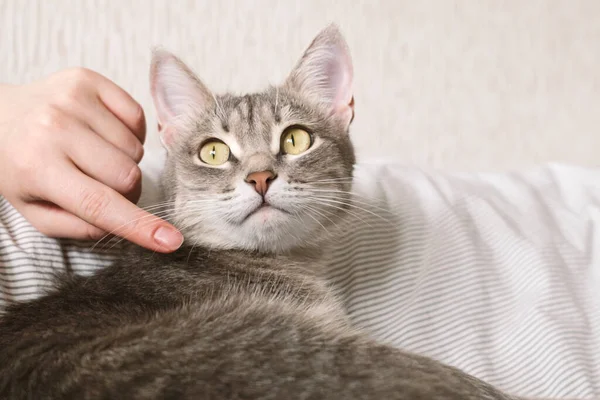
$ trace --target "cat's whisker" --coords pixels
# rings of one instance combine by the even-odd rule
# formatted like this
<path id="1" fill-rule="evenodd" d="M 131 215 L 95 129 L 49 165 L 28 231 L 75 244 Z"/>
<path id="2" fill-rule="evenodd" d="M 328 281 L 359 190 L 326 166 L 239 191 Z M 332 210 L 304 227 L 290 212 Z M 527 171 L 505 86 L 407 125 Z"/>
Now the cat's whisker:
<path id="1" fill-rule="evenodd" d="M 386 223 L 392 225 L 391 221 L 376 213 L 363 207 L 357 206 L 356 204 L 348 203 L 343 202 L 336 199 L 328 198 L 322 198 L 319 200 L 323 201 L 327 201 L 343 205 L 347 207 L 352 208 L 356 210 L 365 212 L 375 217 L 381 221 Z"/>
<path id="2" fill-rule="evenodd" d="M 304 190 L 308 192 L 313 191 L 316 193 L 320 193 L 333 192 L 348 195 L 355 202 L 357 198 L 363 201 L 364 199 L 365 203 L 364 204 L 377 208 L 385 212 L 391 212 L 388 207 L 383 207 L 377 206 L 377 204 L 384 205 L 388 205 L 385 201 L 381 199 L 376 199 L 371 196 L 364 195 L 353 191 L 344 191 L 335 189 L 331 190 L 327 189 L 311 189 L 309 188 Z"/>
<path id="3" fill-rule="evenodd" d="M 206 221 L 207 220 L 200 215 L 193 219 L 192 219 L 186 223 L 179 226 L 179 228 L 182 233 L 186 233 L 187 230 L 192 227 L 196 226 L 204 221 Z M 207 210 L 202 210 L 205 211 L 212 211 L 215 209 L 209 209 Z"/>
<path id="4" fill-rule="evenodd" d="M 180 212 L 185 211 L 190 212 L 207 211 L 211 211 L 219 207 L 205 208 L 200 208 L 196 207 L 191 209 L 183 207 L 182 209 L 175 209 L 175 208 L 155 214 L 149 215 L 144 216 L 133 221 L 128 222 L 128 224 L 142 220 L 148 218 L 155 217 L 159 217 L 159 219 L 161 215 L 166 215 L 171 212 L 176 211 Z M 110 247 L 107 249 L 103 248 L 103 250 L 107 251 L 113 248 L 123 241 L 131 237 L 132 233 L 124 236 L 120 236 L 120 239 Z M 145 223 L 136 227 L 139 229 L 143 228 L 147 226 L 153 222 L 153 221 L 148 222 L 146 220 Z M 184 227 L 179 230 L 183 230 L 189 228 L 189 226 Z M 125 223 L 121 228 L 126 225 Z M 110 241 L 106 244 L 110 243 Z"/>
<path id="5" fill-rule="evenodd" d="M 347 185 L 352 186 L 353 181 L 344 181 L 341 180 L 337 181 L 313 181 L 305 182 L 301 183 L 302 187 L 308 187 L 315 186 L 319 187 L 324 186 L 334 187 L 338 187 L 341 185 Z"/>
<path id="6" fill-rule="evenodd" d="M 170 201 L 165 201 L 157 203 L 150 204 L 146 206 L 142 207 L 138 207 L 142 210 L 146 210 L 151 209 L 158 207 L 161 207 L 166 205 L 175 204 L 175 201 L 173 200 L 168 200 Z"/>
<path id="7" fill-rule="evenodd" d="M 189 264 L 189 261 L 194 249 L 199 243 L 199 239 L 196 239 L 196 240 L 192 246 L 188 254 L 188 256 L 186 260 L 186 264 Z"/>
<path id="8" fill-rule="evenodd" d="M 142 210 L 146 210 L 150 208 L 158 207 L 169 204 L 176 204 L 177 201 L 193 199 L 202 198 L 207 198 L 218 199 L 219 195 L 208 195 L 200 194 L 202 195 L 194 194 L 186 194 L 182 195 L 178 195 L 177 199 L 166 200 L 159 202 L 146 205 L 148 206 L 140 207 Z"/>
<path id="9" fill-rule="evenodd" d="M 328 203 L 329 206 L 333 206 L 333 204 L 337 204 L 341 206 L 345 206 L 346 208 L 342 207 L 338 207 L 345 212 L 359 219 L 366 224 L 371 227 L 372 227 L 364 218 L 355 212 L 354 212 L 349 209 L 354 209 L 360 211 L 368 213 L 378 218 L 387 223 L 389 223 L 389 221 L 381 216 L 365 208 L 355 205 L 348 201 L 342 201 L 341 199 L 330 197 L 317 196 L 313 196 L 312 198 L 321 202 L 322 203 Z"/>
<path id="10" fill-rule="evenodd" d="M 327 234 L 327 235 L 331 235 L 330 234 L 326 227 L 315 217 L 309 212 L 307 212 L 304 214 L 308 216 L 311 218 L 319 224 Z M 310 210 L 307 206 L 307 211 L 311 211 Z"/>
<path id="11" fill-rule="evenodd" d="M 364 223 L 368 226 L 371 227 L 371 225 L 361 216 L 357 213 L 347 208 L 342 207 L 335 204 L 333 204 L 327 201 L 328 199 L 322 200 L 324 199 L 318 199 L 318 201 L 322 206 L 327 207 L 334 208 L 334 209 L 342 211 L 342 213 L 347 214 L 359 220 Z"/>
<path id="12" fill-rule="evenodd" d="M 159 210 L 166 207 L 174 206 L 176 204 L 173 202 L 168 202 L 170 203 L 159 204 L 155 204 L 143 207 L 140 207 L 140 211 L 135 211 L 139 214 L 145 214 L 144 211 L 147 213 L 151 212 L 154 210 Z"/>
<path id="13" fill-rule="evenodd" d="M 152 213 L 148 215 L 143 215 L 143 216 L 129 221 L 116 228 L 109 232 L 97 241 L 91 248 L 92 251 L 105 239 L 112 235 L 118 235 L 117 231 L 118 232 L 127 226 L 131 224 L 136 223 L 142 220 L 152 218 L 161 218 L 161 215 L 168 211 L 162 211 L 163 212 Z M 175 211 L 175 209 L 171 209 L 170 211 Z"/>
<path id="14" fill-rule="evenodd" d="M 132 233 L 123 236 L 116 234 L 107 241 L 100 250 L 105 251 L 109 251 L 111 250 L 118 245 L 123 241 L 128 239 L 134 233 Z M 146 222 L 138 227 L 138 229 L 142 229 L 147 226 L 153 223 L 152 222 L 151 220 L 150 222 Z M 110 247 L 106 247 L 113 241 L 115 241 Z"/>
<path id="15" fill-rule="evenodd" d="M 147 205 L 148 206 L 140 207 L 141 210 L 147 211 L 153 209 L 159 208 L 170 205 L 175 205 L 179 201 L 198 200 L 215 201 L 219 201 L 221 196 L 227 197 L 231 195 L 223 196 L 225 195 L 212 195 L 214 194 L 208 195 L 188 194 L 186 195 L 179 195 L 177 199 L 164 201 Z"/>
<path id="16" fill-rule="evenodd" d="M 319 179 L 315 179 L 310 181 L 311 183 L 316 182 L 328 182 L 347 181 L 351 181 L 355 180 L 351 177 L 338 177 L 340 178 L 335 178 Z"/>
<path id="17" fill-rule="evenodd" d="M 360 182 L 363 178 L 356 176 L 343 177 L 331 178 L 329 177 L 325 174 L 318 174 L 320 175 L 316 175 L 315 179 L 311 180 L 311 182 L 317 182 L 322 181 L 322 182 L 343 180 L 346 181 Z M 387 179 L 370 176 L 368 178 L 369 182 L 385 182 L 388 180 Z M 321 177 L 326 177 L 325 179 L 321 179 Z"/>
<path id="18" fill-rule="evenodd" d="M 325 173 L 320 173 L 322 174 L 318 174 L 313 178 L 315 179 L 311 179 L 311 182 L 327 181 L 331 181 L 344 180 L 351 181 L 355 179 L 355 178 L 351 176 L 339 177 L 331 177 L 331 174 Z M 323 180 L 322 177 L 326 177 Z"/>
<path id="19" fill-rule="evenodd" d="M 159 214 L 163 214 L 174 211 L 177 211 L 178 208 L 173 200 L 169 202 L 166 202 L 162 204 L 157 204 L 150 206 L 148 206 L 141 209 L 151 214 L 152 215 L 145 215 L 141 218 L 147 218 L 153 216 L 158 216 Z M 118 229 L 132 222 L 138 220 L 133 220 L 116 229 Z M 195 199 L 194 202 L 198 202 Z"/>
<path id="20" fill-rule="evenodd" d="M 294 233 L 289 226 L 286 226 L 285 230 L 287 235 L 289 235 L 293 238 L 298 241 L 302 240 L 295 234 Z M 295 212 L 296 218 L 300 223 L 302 220 L 300 217 L 298 212 Z"/>
<path id="21" fill-rule="evenodd" d="M 324 218 L 331 222 L 336 228 L 337 230 L 338 226 L 337 223 L 330 218 L 324 213 L 312 206 L 305 205 L 304 208 L 309 211 L 311 211 Z"/>
<path id="22" fill-rule="evenodd" d="M 320 195 L 315 195 L 314 198 L 321 199 L 325 199 L 352 207 L 357 209 L 368 213 L 379 218 L 383 218 L 382 216 L 364 207 L 357 206 L 357 205 L 353 203 L 357 203 L 377 208 L 389 214 L 389 210 L 383 209 L 379 207 L 376 207 L 368 203 L 358 201 L 354 199 L 345 199 L 335 195 L 327 196 L 322 194 Z"/>
<path id="23" fill-rule="evenodd" d="M 306 191 L 325 194 L 330 194 L 334 196 L 338 193 L 351 195 L 349 201 L 355 202 L 363 205 L 372 207 L 380 211 L 387 213 L 391 213 L 392 212 L 388 209 L 374 205 L 371 202 L 361 201 L 370 199 L 365 196 L 362 196 L 353 192 L 335 190 L 313 189 L 307 189 Z M 360 197 L 362 200 L 357 200 L 353 197 Z"/>
<path id="24" fill-rule="evenodd" d="M 318 215 L 323 217 L 330 221 L 334 227 L 334 232 L 326 231 L 327 234 L 326 239 L 328 243 L 332 244 L 340 242 L 340 237 L 337 235 L 344 232 L 344 226 L 340 227 L 337 222 L 336 222 L 327 216 L 327 212 L 331 215 L 335 214 L 335 211 L 323 209 L 324 210 L 319 210 L 315 207 L 311 207 L 308 209 Z M 318 236 L 316 236 L 313 242 L 314 245 L 318 245 L 322 242 L 318 239 Z"/>

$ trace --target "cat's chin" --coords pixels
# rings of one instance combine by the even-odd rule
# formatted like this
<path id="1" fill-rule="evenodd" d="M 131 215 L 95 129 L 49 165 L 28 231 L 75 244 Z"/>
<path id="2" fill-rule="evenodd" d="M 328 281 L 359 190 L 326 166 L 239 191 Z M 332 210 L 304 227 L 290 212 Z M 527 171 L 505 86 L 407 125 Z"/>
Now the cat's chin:
<path id="1" fill-rule="evenodd" d="M 187 229 L 185 233 L 186 243 L 190 245 L 207 247 L 215 249 L 256 251 L 277 254 L 287 253 L 296 249 L 306 247 L 316 240 L 323 239 L 320 230 L 321 226 L 313 220 L 299 221 L 297 216 L 274 206 L 262 206 L 251 213 L 238 223 L 224 223 L 218 226 L 212 225 L 211 229 L 201 226 Z"/>

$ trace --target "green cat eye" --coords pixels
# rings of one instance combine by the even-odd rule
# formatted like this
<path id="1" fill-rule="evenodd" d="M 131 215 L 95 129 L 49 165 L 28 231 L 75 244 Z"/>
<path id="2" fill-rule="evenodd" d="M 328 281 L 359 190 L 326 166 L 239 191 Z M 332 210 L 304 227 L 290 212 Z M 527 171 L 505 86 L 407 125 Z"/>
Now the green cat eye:
<path id="1" fill-rule="evenodd" d="M 309 149 L 312 144 L 312 139 L 310 134 L 305 130 L 301 128 L 297 127 L 287 129 L 282 135 L 281 142 L 281 150 L 283 154 L 297 155 L 302 153 Z"/>
<path id="2" fill-rule="evenodd" d="M 207 164 L 212 165 L 221 165 L 228 161 L 230 156 L 230 150 L 228 146 L 224 143 L 220 141 L 216 140 L 209 140 L 202 145 L 199 152 L 199 158 Z"/>

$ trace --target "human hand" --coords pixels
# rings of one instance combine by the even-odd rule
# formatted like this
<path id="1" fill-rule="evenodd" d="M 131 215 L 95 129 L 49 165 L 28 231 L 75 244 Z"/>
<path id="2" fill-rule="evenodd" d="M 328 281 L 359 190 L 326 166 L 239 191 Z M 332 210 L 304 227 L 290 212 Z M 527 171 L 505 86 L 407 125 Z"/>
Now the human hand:
<path id="1" fill-rule="evenodd" d="M 137 164 L 143 156 L 143 143 L 145 136 L 145 119 L 141 106 L 122 89 L 106 78 L 90 70 L 78 68 L 62 71 L 36 82 L 21 86 L 0 85 L 0 193 L 38 230 L 51 237 L 86 239 L 98 239 L 110 232 L 154 251 L 169 252 L 177 250 L 184 238 L 172 225 L 142 210 L 135 205 L 141 194 L 141 172 Z"/>

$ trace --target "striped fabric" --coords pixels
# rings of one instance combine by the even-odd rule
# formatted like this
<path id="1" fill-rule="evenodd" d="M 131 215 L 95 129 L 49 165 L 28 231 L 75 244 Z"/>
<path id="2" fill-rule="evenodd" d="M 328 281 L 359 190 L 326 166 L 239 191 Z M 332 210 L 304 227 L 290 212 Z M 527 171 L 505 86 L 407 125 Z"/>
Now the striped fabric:
<path id="1" fill-rule="evenodd" d="M 90 274 L 99 268 L 109 264 L 118 251 L 117 247 L 93 253 L 89 251 L 95 242 L 89 242 L 70 240 L 55 240 L 42 235 L 23 218 L 4 198 L 0 196 L 0 313 L 9 302 L 29 300 L 38 296 L 51 286 L 54 272 L 69 271 L 80 274 Z"/>
<path id="2" fill-rule="evenodd" d="M 549 398 L 600 398 L 600 172 L 559 165 L 551 165 L 518 174 L 451 175 L 386 164 L 363 164 L 357 170 L 355 221 L 330 252 L 330 278 L 339 291 L 354 322 L 374 335 L 399 347 L 430 356 L 460 368 L 515 394 Z M 3 201 L 0 205 L 0 269 L 1 301 L 26 299 L 37 295 L 47 282 L 48 270 L 65 268 L 88 274 L 109 261 L 111 253 L 100 256 L 89 254 L 84 245 L 68 241 L 53 241 L 38 234 Z"/>

